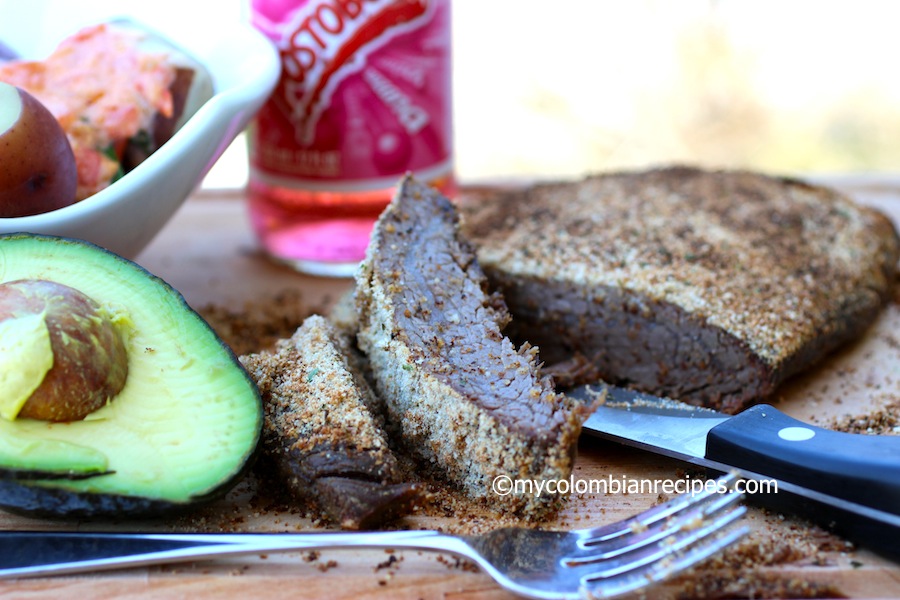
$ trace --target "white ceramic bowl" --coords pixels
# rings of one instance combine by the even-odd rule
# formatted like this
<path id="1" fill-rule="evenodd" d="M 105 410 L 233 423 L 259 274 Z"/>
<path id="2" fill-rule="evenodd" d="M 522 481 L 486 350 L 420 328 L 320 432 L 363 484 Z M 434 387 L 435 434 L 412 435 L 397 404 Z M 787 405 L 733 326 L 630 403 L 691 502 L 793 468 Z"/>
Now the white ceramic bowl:
<path id="1" fill-rule="evenodd" d="M 128 258 L 134 258 L 154 237 L 202 180 L 227 147 L 243 129 L 271 92 L 279 76 L 280 62 L 274 46 L 250 25 L 234 20 L 205 30 L 202 36 L 188 34 L 183 22 L 162 19 L 147 25 L 203 64 L 212 75 L 214 95 L 164 144 L 141 164 L 104 190 L 76 204 L 44 214 L 15 218 L 0 218 L 0 233 L 28 232 L 84 239 Z M 57 22 L 45 14 L 28 16 L 30 2 L 16 2 L 15 19 L 0 19 L 0 39 L 26 58 L 43 58 L 65 37 L 84 25 L 101 21 L 98 14 L 81 14 L 83 23 Z M 32 35 L 22 29 L 33 29 Z M 109 15 L 110 21 L 119 15 Z"/>

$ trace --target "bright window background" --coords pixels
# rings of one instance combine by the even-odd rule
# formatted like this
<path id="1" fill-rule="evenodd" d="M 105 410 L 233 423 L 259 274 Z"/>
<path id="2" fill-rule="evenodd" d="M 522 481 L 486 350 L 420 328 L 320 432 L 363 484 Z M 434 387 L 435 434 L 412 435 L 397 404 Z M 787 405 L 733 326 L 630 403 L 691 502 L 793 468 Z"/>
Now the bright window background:
<path id="1" fill-rule="evenodd" d="M 896 67 L 900 52 L 900 3 L 883 0 L 741 0 L 615 1 L 565 0 L 454 0 L 454 90 L 456 159 L 461 180 L 526 176 L 576 176 L 590 172 L 679 161 L 797 173 L 900 172 L 900 78 Z M 44 18 L 77 23 L 98 11 L 133 15 L 140 19 L 179 19 L 184 35 L 210 35 L 225 20 L 246 18 L 245 0 L 189 1 L 28 0 Z M 207 186 L 241 186 L 246 177 L 246 152 L 240 139 L 208 176 Z M 24 0 L 0 0 L 0 32 L 16 37 L 10 25 Z"/>

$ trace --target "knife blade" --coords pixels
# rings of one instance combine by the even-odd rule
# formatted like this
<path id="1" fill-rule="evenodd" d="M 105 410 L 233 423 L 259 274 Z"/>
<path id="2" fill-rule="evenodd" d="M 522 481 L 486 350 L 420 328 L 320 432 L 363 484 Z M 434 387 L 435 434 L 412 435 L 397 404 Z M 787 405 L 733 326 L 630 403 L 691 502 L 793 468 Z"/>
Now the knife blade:
<path id="1" fill-rule="evenodd" d="M 849 538 L 896 557 L 900 555 L 900 436 L 861 435 L 828 430 L 794 419 L 768 404 L 753 406 L 735 415 L 727 415 L 713 410 L 605 384 L 598 384 L 565 390 L 568 396 L 586 401 L 605 389 L 607 400 L 583 423 L 583 432 L 674 458 L 717 472 L 735 471 L 748 479 L 777 481 L 778 493 L 760 495 L 754 500 L 771 507 L 811 519 Z M 886 528 L 894 530 L 886 536 Z"/>

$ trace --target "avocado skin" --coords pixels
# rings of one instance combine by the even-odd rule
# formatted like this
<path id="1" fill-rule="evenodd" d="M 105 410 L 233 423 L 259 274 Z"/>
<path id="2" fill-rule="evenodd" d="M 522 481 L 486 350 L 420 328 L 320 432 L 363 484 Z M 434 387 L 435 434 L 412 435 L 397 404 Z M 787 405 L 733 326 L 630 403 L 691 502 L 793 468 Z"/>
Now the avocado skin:
<path id="1" fill-rule="evenodd" d="M 258 422 L 255 439 L 250 451 L 240 462 L 240 467 L 214 487 L 183 501 L 178 501 L 110 493 L 75 491 L 53 486 L 57 481 L 87 479 L 114 473 L 67 474 L 39 472 L 0 466 L 0 509 L 24 516 L 57 519 L 153 519 L 180 514 L 209 504 L 225 496 L 253 467 L 259 454 L 262 428 L 262 401 L 255 383 L 243 367 L 230 347 L 221 340 L 207 323 L 187 302 L 181 294 L 166 282 L 137 264 L 97 245 L 85 241 L 49 235 L 25 233 L 0 234 L 0 253 L 6 240 L 30 240 L 83 247 L 106 257 L 110 260 L 125 264 L 131 269 L 139 272 L 155 285 L 162 287 L 177 303 L 179 308 L 196 320 L 210 332 L 218 345 L 217 350 L 222 353 L 241 375 L 254 394 Z"/>
<path id="2" fill-rule="evenodd" d="M 0 467 L 0 481 L 21 481 L 44 480 L 53 480 L 58 479 L 75 480 L 86 479 L 97 476 L 111 474 L 113 471 L 69 472 L 54 471 L 49 473 L 33 469 L 11 469 Z"/>
<path id="3" fill-rule="evenodd" d="M 115 518 L 126 514 L 131 518 L 154 518 L 173 515 L 202 504 L 176 504 L 165 501 L 145 498 L 74 492 L 58 488 L 35 486 L 12 480 L 0 480 L 1 507 L 8 512 L 23 516 L 55 519 L 64 518 L 84 519 Z"/>
<path id="4" fill-rule="evenodd" d="M 0 473 L 0 508 L 10 513 L 22 516 L 57 520 L 64 519 L 92 520 L 115 519 L 126 516 L 130 519 L 153 519 L 166 518 L 191 512 L 220 499 L 251 471 L 259 453 L 259 445 L 253 455 L 233 477 L 205 494 L 191 498 L 190 502 L 178 503 L 163 500 L 110 494 L 75 492 L 64 489 L 31 484 L 26 480 L 7 479 Z"/>

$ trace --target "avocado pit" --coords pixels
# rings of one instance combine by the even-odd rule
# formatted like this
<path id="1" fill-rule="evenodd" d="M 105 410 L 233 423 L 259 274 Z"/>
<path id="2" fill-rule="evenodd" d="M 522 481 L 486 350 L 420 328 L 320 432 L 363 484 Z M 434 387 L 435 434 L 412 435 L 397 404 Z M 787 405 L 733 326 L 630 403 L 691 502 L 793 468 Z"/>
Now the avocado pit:
<path id="1" fill-rule="evenodd" d="M 42 279 L 23 279 L 0 284 L 0 417 L 9 420 L 25 418 L 56 422 L 78 421 L 105 405 L 123 389 L 128 375 L 128 356 L 120 328 L 113 322 L 117 318 L 87 295 L 67 285 Z"/>

